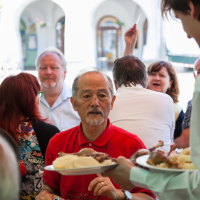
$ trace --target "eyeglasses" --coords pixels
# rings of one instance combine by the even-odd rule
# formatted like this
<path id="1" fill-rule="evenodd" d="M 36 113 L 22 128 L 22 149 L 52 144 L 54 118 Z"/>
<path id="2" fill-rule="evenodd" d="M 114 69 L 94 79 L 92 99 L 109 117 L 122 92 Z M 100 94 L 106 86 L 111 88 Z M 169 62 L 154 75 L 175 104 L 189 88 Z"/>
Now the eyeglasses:
<path id="1" fill-rule="evenodd" d="M 92 194 L 85 194 L 83 197 L 82 193 L 77 192 L 73 191 L 69 191 L 68 186 L 68 177 L 67 180 L 67 193 L 70 197 L 75 198 L 87 200 L 95 200 L 99 198 L 99 196 L 97 196 L 97 197 Z"/>
<path id="2" fill-rule="evenodd" d="M 40 97 L 41 97 L 43 92 L 41 91 L 39 91 L 37 96 Z"/>

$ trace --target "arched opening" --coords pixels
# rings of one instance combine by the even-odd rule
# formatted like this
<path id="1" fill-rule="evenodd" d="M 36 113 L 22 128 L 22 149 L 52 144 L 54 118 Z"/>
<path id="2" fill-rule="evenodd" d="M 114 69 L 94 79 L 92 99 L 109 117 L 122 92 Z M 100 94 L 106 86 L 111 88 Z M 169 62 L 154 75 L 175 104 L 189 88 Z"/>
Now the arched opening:
<path id="1" fill-rule="evenodd" d="M 35 59 L 37 56 L 37 40 L 36 29 L 35 24 L 29 12 L 25 11 L 24 11 L 21 16 L 20 23 L 20 29 L 22 48 L 22 53 L 24 65 L 25 70 L 28 66 L 30 68 L 34 68 L 35 63 Z"/>
<path id="2" fill-rule="evenodd" d="M 20 31 L 23 63 L 24 69 L 35 69 L 35 60 L 38 54 L 50 46 L 53 47 L 58 47 L 64 53 L 64 30 L 65 14 L 62 8 L 58 5 L 52 1 L 48 0 L 41 0 L 39 1 L 35 1 L 28 5 L 23 11 L 20 17 Z M 62 40 L 61 41 L 58 46 L 58 40 Z M 61 35 L 60 32 L 58 32 L 61 31 Z"/>
<path id="3" fill-rule="evenodd" d="M 65 17 L 63 17 L 57 22 L 56 27 L 56 47 L 60 50 L 61 50 L 64 55 L 64 42 L 65 26 Z"/>
<path id="4" fill-rule="evenodd" d="M 112 68 L 113 67 L 113 63 L 119 56 L 119 47 L 121 47 L 121 39 L 122 41 L 121 34 L 121 26 L 119 20 L 112 16 L 106 16 L 99 20 L 99 21 L 97 25 L 97 31 L 96 29 L 97 37 L 97 51 L 98 67 L 108 70 Z"/>

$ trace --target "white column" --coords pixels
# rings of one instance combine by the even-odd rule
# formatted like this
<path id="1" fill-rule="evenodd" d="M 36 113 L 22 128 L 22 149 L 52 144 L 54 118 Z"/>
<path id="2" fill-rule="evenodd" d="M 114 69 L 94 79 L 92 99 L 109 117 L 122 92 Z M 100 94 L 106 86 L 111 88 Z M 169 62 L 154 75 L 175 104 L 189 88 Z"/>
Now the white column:
<path id="1" fill-rule="evenodd" d="M 147 17 L 148 23 L 147 43 L 144 47 L 143 54 L 143 60 L 147 62 L 150 62 L 156 60 L 161 57 L 161 22 L 160 24 L 161 16 L 160 1 L 156 0 L 132 0 L 135 2 L 142 8 Z"/>

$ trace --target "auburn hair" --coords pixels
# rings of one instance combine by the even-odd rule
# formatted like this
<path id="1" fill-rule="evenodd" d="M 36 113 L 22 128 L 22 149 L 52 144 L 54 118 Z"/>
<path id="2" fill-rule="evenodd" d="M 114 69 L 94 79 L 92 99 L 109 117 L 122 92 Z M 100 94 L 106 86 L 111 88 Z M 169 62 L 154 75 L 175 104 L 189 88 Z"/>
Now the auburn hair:
<path id="1" fill-rule="evenodd" d="M 171 85 L 170 89 L 167 90 L 166 94 L 167 94 L 172 98 L 174 103 L 177 103 L 178 101 L 178 97 L 180 93 L 179 89 L 178 80 L 177 74 L 175 69 L 174 68 L 170 63 L 162 61 L 158 61 L 153 63 L 148 67 L 148 72 L 147 70 L 148 75 L 151 75 L 152 72 L 159 72 L 163 66 L 164 67 L 165 67 L 167 71 L 171 81 L 172 81 L 172 85 Z"/>
<path id="2" fill-rule="evenodd" d="M 19 125 L 23 126 L 25 121 L 29 119 L 25 133 L 28 133 L 28 129 L 30 126 L 33 119 L 39 119 L 44 121 L 41 116 L 38 107 L 36 103 L 36 98 L 38 93 L 41 89 L 40 85 L 36 77 L 28 73 L 20 73 L 14 76 L 10 76 L 4 79 L 0 86 L 0 128 L 3 128 L 5 130 L 18 142 L 18 138 L 17 137 L 16 132 L 19 127 Z"/>

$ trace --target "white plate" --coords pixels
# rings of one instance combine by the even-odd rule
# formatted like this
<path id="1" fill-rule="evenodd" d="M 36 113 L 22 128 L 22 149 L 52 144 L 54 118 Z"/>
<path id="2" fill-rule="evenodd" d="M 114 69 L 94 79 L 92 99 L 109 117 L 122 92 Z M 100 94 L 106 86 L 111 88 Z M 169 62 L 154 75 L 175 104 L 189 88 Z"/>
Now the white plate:
<path id="1" fill-rule="evenodd" d="M 104 172 L 115 168 L 119 164 L 112 164 L 110 165 L 105 165 L 90 167 L 81 168 L 69 169 L 54 169 L 53 165 L 46 166 L 44 169 L 50 171 L 58 172 L 59 173 L 63 175 L 86 175 L 91 174 L 104 173 Z"/>
<path id="2" fill-rule="evenodd" d="M 162 168 L 150 165 L 146 163 L 148 159 L 149 155 L 143 155 L 145 156 L 141 156 L 136 159 L 136 162 L 140 165 L 144 167 L 146 167 L 150 169 L 150 171 L 159 172 L 159 171 L 163 173 L 163 172 L 170 173 L 178 173 L 187 171 L 192 172 L 196 171 L 198 169 L 174 169 Z"/>

